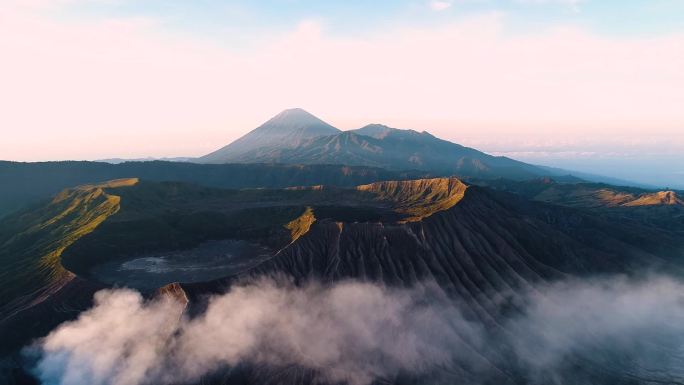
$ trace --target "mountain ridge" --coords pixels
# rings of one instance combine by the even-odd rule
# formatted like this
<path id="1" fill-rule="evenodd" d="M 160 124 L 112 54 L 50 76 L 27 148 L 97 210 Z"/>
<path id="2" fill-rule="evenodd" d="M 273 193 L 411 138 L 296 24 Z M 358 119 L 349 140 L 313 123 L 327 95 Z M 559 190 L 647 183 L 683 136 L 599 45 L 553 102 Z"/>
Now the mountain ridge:
<path id="1" fill-rule="evenodd" d="M 380 124 L 370 124 L 355 130 L 341 131 L 302 110 L 298 109 L 284 111 L 229 145 L 197 159 L 201 163 L 229 163 L 336 164 L 379 167 L 391 170 L 419 170 L 461 176 L 471 176 L 495 178 L 502 177 L 517 179 L 527 179 L 543 175 L 555 175 L 555 172 L 508 158 L 493 156 L 480 151 L 438 138 L 428 132 L 394 128 Z M 325 124 L 325 130 L 309 128 Z"/>
<path id="2" fill-rule="evenodd" d="M 116 164 L 82 161 L 39 162 L 31 163 L 0 161 L 0 208 L 0 218 L 12 212 L 31 204 L 35 204 L 54 195 L 66 188 L 78 185 L 98 183 L 114 179 L 134 177 L 152 181 L 172 181 L 193 183 L 208 187 L 229 188 L 279 188 L 310 185 L 321 185 L 348 187 L 384 180 L 433 177 L 437 175 L 424 172 L 410 171 L 395 172 L 373 167 L 330 165 L 237 164 L 205 164 L 157 161 L 147 162 L 128 162 Z"/>

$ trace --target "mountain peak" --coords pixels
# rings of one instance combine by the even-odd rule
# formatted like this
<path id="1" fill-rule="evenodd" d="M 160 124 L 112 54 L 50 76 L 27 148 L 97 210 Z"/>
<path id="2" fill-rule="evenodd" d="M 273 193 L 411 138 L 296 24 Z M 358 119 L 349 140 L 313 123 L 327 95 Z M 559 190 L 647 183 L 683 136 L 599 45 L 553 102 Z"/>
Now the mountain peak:
<path id="1" fill-rule="evenodd" d="M 245 137 L 257 135 L 270 137 L 274 139 L 282 136 L 287 138 L 288 142 L 293 141 L 297 142 L 302 139 L 306 139 L 318 136 L 333 135 L 341 131 L 308 112 L 300 108 L 293 108 L 284 110 L 269 120 L 246 135 Z M 280 145 L 281 143 L 273 143 Z"/>
<path id="2" fill-rule="evenodd" d="M 267 126 L 276 124 L 281 125 L 296 126 L 319 125 L 329 128 L 330 134 L 333 134 L 340 131 L 314 115 L 301 108 L 289 108 L 291 109 L 286 109 L 276 115 L 257 129 Z"/>
<path id="3" fill-rule="evenodd" d="M 300 108 L 293 108 L 282 111 L 255 129 L 228 145 L 212 153 L 200 158 L 201 162 L 214 163 L 240 162 L 244 156 L 262 151 L 269 151 L 273 149 L 293 148 L 310 138 L 339 134 L 339 130 L 315 116 Z"/>
<path id="4" fill-rule="evenodd" d="M 303 118 L 301 117 L 310 118 L 312 117 L 318 119 L 312 114 L 305 110 L 301 108 L 288 108 L 275 115 L 274 118 Z"/>
<path id="5" fill-rule="evenodd" d="M 372 123 L 374 124 L 369 124 L 365 126 L 355 130 L 353 130 L 356 134 L 366 136 L 372 137 L 378 139 L 382 139 L 386 137 L 390 133 L 399 129 L 392 128 L 382 124 Z"/>
<path id="6" fill-rule="evenodd" d="M 367 136 L 372 137 L 378 139 L 383 139 L 391 135 L 414 136 L 419 135 L 435 138 L 433 135 L 426 131 L 419 132 L 414 130 L 408 129 L 403 129 L 393 128 L 383 124 L 373 123 L 352 131 L 359 135 Z"/>
<path id="7" fill-rule="evenodd" d="M 310 113 L 302 108 L 296 107 L 292 108 L 289 108 L 282 111 L 278 114 L 305 114 L 313 116 L 314 115 Z"/>

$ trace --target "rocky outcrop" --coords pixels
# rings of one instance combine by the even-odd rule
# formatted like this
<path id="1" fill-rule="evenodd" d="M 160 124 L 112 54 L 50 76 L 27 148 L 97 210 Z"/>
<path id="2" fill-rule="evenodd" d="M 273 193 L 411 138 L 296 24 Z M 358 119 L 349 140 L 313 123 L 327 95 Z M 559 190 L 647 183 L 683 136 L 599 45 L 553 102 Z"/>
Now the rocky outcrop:
<path id="1" fill-rule="evenodd" d="M 305 211 L 302 215 L 290 222 L 285 226 L 291 233 L 292 243 L 308 232 L 311 226 L 316 220 L 312 207 L 307 207 Z"/>
<path id="2" fill-rule="evenodd" d="M 631 201 L 624 203 L 624 205 L 632 207 L 637 206 L 665 205 L 675 206 L 684 206 L 684 201 L 673 191 L 658 191 L 660 192 L 643 194 L 639 196 L 635 199 Z"/>
<path id="3" fill-rule="evenodd" d="M 357 187 L 358 191 L 370 192 L 382 200 L 387 200 L 393 203 L 397 212 L 408 216 L 404 221 L 418 221 L 440 211 L 446 210 L 454 206 L 462 199 L 467 187 L 464 183 L 456 178 L 435 178 L 431 179 L 424 179 L 404 181 L 394 181 L 378 182 Z"/>
<path id="4" fill-rule="evenodd" d="M 189 302 L 187 295 L 184 290 L 180 284 L 176 282 L 164 286 L 160 288 L 155 292 L 154 297 L 159 298 L 167 298 L 176 301 L 184 306 L 186 306 Z"/>

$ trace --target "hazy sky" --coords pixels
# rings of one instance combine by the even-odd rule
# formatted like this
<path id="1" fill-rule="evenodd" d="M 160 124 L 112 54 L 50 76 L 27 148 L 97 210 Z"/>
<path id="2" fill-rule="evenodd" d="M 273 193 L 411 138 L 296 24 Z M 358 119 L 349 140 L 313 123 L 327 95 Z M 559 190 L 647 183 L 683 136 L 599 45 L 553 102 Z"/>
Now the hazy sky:
<path id="1" fill-rule="evenodd" d="M 440 137 L 489 151 L 547 164 L 567 160 L 652 157 L 684 179 L 684 0 L 468 0 L 326 1 L 292 0 L 239 1 L 221 0 L 2 0 L 0 11 L 0 159 L 31 160 L 202 155 L 233 140 L 285 108 L 302 107 L 341 129 L 352 129 L 371 122 L 429 131 Z"/>

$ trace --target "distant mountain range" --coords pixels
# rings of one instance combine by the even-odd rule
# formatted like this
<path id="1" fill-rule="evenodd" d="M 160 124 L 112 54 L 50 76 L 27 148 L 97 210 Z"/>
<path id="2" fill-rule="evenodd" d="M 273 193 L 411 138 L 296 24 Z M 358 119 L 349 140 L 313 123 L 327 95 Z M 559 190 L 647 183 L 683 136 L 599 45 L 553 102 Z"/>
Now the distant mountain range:
<path id="1" fill-rule="evenodd" d="M 379 124 L 371 124 L 355 130 L 342 131 L 301 109 L 287 109 L 242 137 L 212 153 L 199 158 L 151 158 L 129 159 L 115 158 L 92 162 L 78 162 L 74 161 L 25 163 L 0 161 L 0 210 L 0 217 L 29 204 L 45 199 L 65 188 L 81 184 L 96 183 L 119 178 L 137 177 L 154 181 L 180 181 L 222 188 L 280 188 L 289 186 L 326 184 L 345 187 L 374 181 L 456 176 L 467 181 L 504 179 L 522 181 L 551 177 L 558 182 L 571 183 L 589 181 L 653 189 L 652 187 L 612 178 L 529 164 L 505 157 L 495 156 L 438 138 L 425 131 L 403 130 Z"/>
<path id="2" fill-rule="evenodd" d="M 559 172 L 539 167 L 505 157 L 492 156 L 477 150 L 437 138 L 429 133 L 393 128 L 378 124 L 372 124 L 352 131 L 342 131 L 301 109 L 290 109 L 282 112 L 260 126 L 228 145 L 195 160 L 201 163 L 272 163 L 295 164 L 337 164 L 378 167 L 390 170 L 420 170 L 436 173 L 472 177 L 527 179 L 545 175 L 560 175 Z"/>
<path id="3" fill-rule="evenodd" d="M 493 156 L 478 150 L 440 139 L 427 132 L 394 128 L 379 124 L 370 124 L 356 130 L 342 131 L 300 108 L 296 108 L 283 111 L 255 129 L 229 144 L 209 154 L 196 158 L 189 157 L 155 158 L 151 157 L 130 159 L 120 158 L 103 159 L 97 161 L 113 164 L 156 161 L 183 162 L 202 164 L 261 164 L 358 166 L 380 168 L 390 171 L 427 174 L 438 176 L 457 176 L 463 178 L 504 179 L 526 180 L 548 176 L 567 180 L 569 176 L 588 181 L 652 189 L 659 187 L 641 183 L 589 173 L 530 164 L 502 156 Z"/>
<path id="4" fill-rule="evenodd" d="M 143 158 L 113 158 L 99 159 L 94 162 L 102 162 L 112 164 L 119 164 L 127 162 L 150 162 L 155 161 L 178 162 L 190 162 L 195 158 L 189 157 L 163 157 L 159 158 L 153 157 L 145 157 Z"/>

